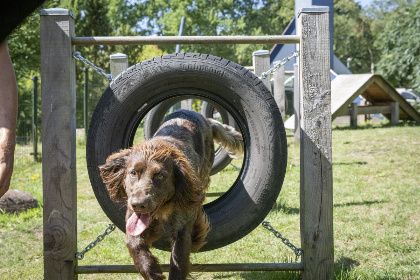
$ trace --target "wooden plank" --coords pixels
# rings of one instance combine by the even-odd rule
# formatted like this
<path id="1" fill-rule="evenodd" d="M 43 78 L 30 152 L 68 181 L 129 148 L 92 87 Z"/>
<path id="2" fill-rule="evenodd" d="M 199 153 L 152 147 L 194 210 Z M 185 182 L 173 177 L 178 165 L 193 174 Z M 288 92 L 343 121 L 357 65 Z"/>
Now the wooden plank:
<path id="1" fill-rule="evenodd" d="M 391 106 L 358 106 L 357 110 L 358 114 L 358 115 L 375 114 L 391 114 Z M 350 116 L 350 113 L 351 109 L 347 109 L 341 116 Z"/>
<path id="2" fill-rule="evenodd" d="M 357 127 L 358 113 L 358 107 L 357 103 L 351 103 L 350 114 L 350 126 L 354 128 L 355 127 Z"/>
<path id="3" fill-rule="evenodd" d="M 114 54 L 110 55 L 110 72 L 114 80 L 121 72 L 122 72 L 128 68 L 128 56 L 125 54 L 119 53 Z"/>
<path id="4" fill-rule="evenodd" d="M 402 109 L 409 117 L 410 115 L 410 119 L 417 121 L 415 122 L 420 122 L 420 113 L 416 111 L 414 107 L 410 104 L 392 87 L 385 79 L 381 78 L 376 80 L 377 83 L 383 90 L 387 92 L 387 93 L 390 97 L 392 101 L 393 102 L 397 102 L 399 103 L 400 111 L 400 117 L 402 116 L 401 111 Z"/>
<path id="5" fill-rule="evenodd" d="M 303 8 L 298 16 L 301 25 L 300 62 L 302 71 L 301 78 L 301 96 L 300 100 L 301 124 L 301 158 L 300 162 L 301 172 L 300 197 L 300 220 L 304 270 L 302 274 L 303 279 L 334 279 L 333 211 L 332 149 L 331 114 L 330 50 L 329 21 L 329 7 Z"/>
<path id="6" fill-rule="evenodd" d="M 200 264 L 191 266 L 191 272 L 218 272 L 241 271 L 299 271 L 303 269 L 302 263 L 233 263 L 231 264 Z M 80 266 L 76 267 L 76 273 L 81 274 L 106 273 L 138 273 L 133 265 L 103 265 L 99 266 Z M 169 264 L 161 264 L 163 272 L 169 272 Z"/>
<path id="7" fill-rule="evenodd" d="M 299 144 L 300 140 L 300 81 L 299 66 L 296 62 L 296 64 L 294 64 L 294 97 L 293 101 L 294 107 L 294 142 Z"/>
<path id="8" fill-rule="evenodd" d="M 192 110 L 193 100 L 191 99 L 185 99 L 187 100 L 182 100 L 181 103 L 181 109 L 188 110 Z"/>
<path id="9" fill-rule="evenodd" d="M 277 70 L 277 71 L 273 73 L 273 92 L 274 98 L 280 111 L 283 121 L 284 122 L 285 121 L 286 109 L 286 101 L 287 103 L 285 92 L 285 84 L 284 86 L 285 78 L 284 65 Z"/>
<path id="10" fill-rule="evenodd" d="M 41 71 L 42 103 L 42 140 L 43 208 L 44 263 L 44 279 L 77 279 L 74 269 L 78 265 L 75 257 L 77 244 L 76 165 L 76 113 L 75 63 L 72 57 L 71 38 L 74 34 L 74 17 L 69 10 L 61 9 L 41 10 Z"/>
<path id="11" fill-rule="evenodd" d="M 367 115 L 365 114 L 359 114 L 358 118 L 358 122 L 362 123 L 362 124 L 366 122 L 367 118 Z M 366 102 L 367 104 L 366 100 L 361 100 L 360 103 L 361 106 L 365 106 L 367 105 Z"/>
<path id="12" fill-rule="evenodd" d="M 373 82 L 373 74 L 360 74 L 358 75 L 339 75 L 333 80 L 332 85 L 332 118 L 334 119 L 338 116 L 340 116 L 347 110 L 349 106 L 354 100 L 356 98 L 368 89 Z"/>
<path id="13" fill-rule="evenodd" d="M 261 50 L 253 52 L 253 61 L 254 73 L 259 77 L 261 77 L 262 73 L 268 71 L 270 68 L 270 55 L 268 50 Z M 262 79 L 263 82 L 267 87 L 270 91 L 272 91 L 271 86 L 271 78 L 269 75 L 266 79 Z"/>
<path id="14" fill-rule="evenodd" d="M 393 102 L 390 107 L 391 111 L 391 124 L 393 125 L 397 125 L 399 121 L 399 103 L 397 102 Z"/>
<path id="15" fill-rule="evenodd" d="M 338 75 L 332 82 L 332 120 L 339 116 L 349 115 L 349 105 L 354 101 L 357 96 L 362 95 L 372 106 L 390 106 L 392 102 L 399 102 L 399 118 L 405 120 L 414 120 L 420 123 L 420 113 L 412 106 L 380 75 L 366 74 L 353 74 L 349 75 Z M 377 112 L 382 114 L 389 119 L 391 119 L 390 113 Z M 290 122 L 286 121 L 285 126 L 290 128 Z"/>

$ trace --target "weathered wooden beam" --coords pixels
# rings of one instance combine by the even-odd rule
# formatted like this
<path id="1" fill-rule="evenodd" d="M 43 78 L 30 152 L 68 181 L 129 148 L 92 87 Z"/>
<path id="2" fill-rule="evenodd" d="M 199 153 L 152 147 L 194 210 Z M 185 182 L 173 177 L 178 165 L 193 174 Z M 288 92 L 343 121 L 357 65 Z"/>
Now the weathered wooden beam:
<path id="1" fill-rule="evenodd" d="M 358 115 L 358 104 L 356 103 L 351 103 L 350 114 L 350 126 L 354 128 L 357 127 Z"/>
<path id="2" fill-rule="evenodd" d="M 74 17 L 69 10 L 56 8 L 52 9 L 41 10 L 41 49 L 42 127 L 42 140 L 43 206 L 44 263 L 44 279 L 77 279 L 74 270 L 77 264 L 75 256 L 77 249 L 77 211 L 76 164 L 76 97 L 75 64 L 72 54 L 71 38 L 74 34 Z"/>
<path id="3" fill-rule="evenodd" d="M 389 105 L 385 105 L 387 106 L 357 106 L 357 113 L 358 115 L 373 114 L 391 114 L 391 106 Z M 349 108 L 345 111 L 344 111 L 342 115 L 339 116 L 350 116 L 351 114 L 351 108 Z M 355 104 L 357 103 L 353 103 L 351 104 Z"/>
<path id="4" fill-rule="evenodd" d="M 184 99 L 186 100 L 182 100 L 180 105 L 181 109 L 188 110 L 192 110 L 193 108 L 193 100 L 191 99 Z"/>
<path id="5" fill-rule="evenodd" d="M 234 263 L 230 264 L 207 264 L 191 265 L 191 272 L 218 272 L 241 271 L 299 271 L 303 269 L 302 263 Z M 75 270 L 77 274 L 111 273 L 138 273 L 133 265 L 102 265 L 100 266 L 78 266 Z M 169 264 L 163 264 L 161 265 L 163 272 L 169 272 Z"/>
<path id="6" fill-rule="evenodd" d="M 300 57 L 301 72 L 301 96 L 300 100 L 301 124 L 301 142 L 300 163 L 301 173 L 300 196 L 300 212 L 301 238 L 303 253 L 303 260 L 304 269 L 302 275 L 303 279 L 334 279 L 333 213 L 332 149 L 331 116 L 330 49 L 329 26 L 329 7 L 316 7 L 302 9 L 299 15 L 301 29 Z"/>
<path id="7" fill-rule="evenodd" d="M 365 114 L 359 114 L 358 119 L 359 122 L 361 123 L 365 123 L 367 119 L 367 115 Z M 360 102 L 360 106 L 366 106 L 367 102 L 366 100 L 361 100 Z"/>
<path id="8" fill-rule="evenodd" d="M 390 107 L 391 113 L 391 124 L 393 125 L 397 125 L 399 121 L 399 103 L 397 102 L 393 102 Z"/>
<path id="9" fill-rule="evenodd" d="M 72 41 L 73 45 L 128 45 L 132 44 L 137 45 L 156 45 L 179 44 L 294 44 L 299 43 L 300 39 L 299 36 L 293 35 L 269 35 L 265 36 L 132 36 L 110 37 L 72 37 Z"/>
<path id="10" fill-rule="evenodd" d="M 415 120 L 415 121 L 420 123 L 420 115 L 413 106 L 412 106 L 394 89 L 392 87 L 386 80 L 382 79 L 378 79 L 376 82 L 380 87 L 386 91 L 389 96 L 391 96 L 394 101 L 399 103 L 400 108 L 403 110 Z"/>
<path id="11" fill-rule="evenodd" d="M 254 74 L 260 78 L 262 74 L 270 69 L 270 54 L 268 50 L 259 50 L 254 52 L 253 51 L 252 57 L 253 55 L 253 62 Z M 269 90 L 272 91 L 271 82 L 271 76 L 266 77 L 268 78 L 262 79 L 262 80 Z"/>
<path id="12" fill-rule="evenodd" d="M 114 79 L 122 72 L 128 68 L 128 56 L 125 54 L 121 53 L 118 53 L 110 55 L 110 72 L 112 76 Z"/>
<path id="13" fill-rule="evenodd" d="M 273 73 L 273 92 L 274 98 L 280 111 L 283 121 L 284 122 L 285 121 L 286 111 L 286 103 L 287 101 L 285 91 L 285 84 L 284 86 L 285 79 L 285 75 L 284 66 L 283 64 L 277 71 Z"/>
<path id="14" fill-rule="evenodd" d="M 294 65 L 294 93 L 293 97 L 294 115 L 294 142 L 299 144 L 300 140 L 300 81 L 299 66 L 296 62 Z"/>

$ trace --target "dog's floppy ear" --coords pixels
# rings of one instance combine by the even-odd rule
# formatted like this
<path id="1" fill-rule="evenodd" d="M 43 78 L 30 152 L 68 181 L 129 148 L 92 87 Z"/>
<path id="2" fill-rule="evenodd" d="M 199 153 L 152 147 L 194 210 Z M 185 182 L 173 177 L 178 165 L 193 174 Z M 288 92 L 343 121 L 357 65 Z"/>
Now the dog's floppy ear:
<path id="1" fill-rule="evenodd" d="M 111 199 L 115 202 L 122 202 L 127 200 L 127 194 L 125 190 L 125 185 L 124 181 L 126 172 L 127 161 L 128 157 L 131 153 L 131 149 L 125 149 L 108 157 L 104 165 L 99 166 L 100 171 L 100 175 L 103 181 L 106 185 Z"/>
<path id="2" fill-rule="evenodd" d="M 201 186 L 201 184 L 188 160 L 183 157 L 181 157 L 176 160 L 176 163 L 174 169 L 175 189 L 174 202 L 182 209 L 190 209 L 202 205 L 205 198 L 204 186 Z"/>

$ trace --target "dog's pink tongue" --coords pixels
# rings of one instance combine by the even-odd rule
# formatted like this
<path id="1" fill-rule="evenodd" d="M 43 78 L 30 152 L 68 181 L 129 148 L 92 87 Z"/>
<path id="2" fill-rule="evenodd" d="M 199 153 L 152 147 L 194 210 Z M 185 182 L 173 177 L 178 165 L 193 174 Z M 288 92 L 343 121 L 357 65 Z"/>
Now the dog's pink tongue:
<path id="1" fill-rule="evenodd" d="M 141 214 L 133 213 L 129 219 L 128 220 L 126 226 L 126 230 L 129 235 L 134 236 L 140 235 L 147 227 L 150 221 L 150 215 L 148 214 Z"/>

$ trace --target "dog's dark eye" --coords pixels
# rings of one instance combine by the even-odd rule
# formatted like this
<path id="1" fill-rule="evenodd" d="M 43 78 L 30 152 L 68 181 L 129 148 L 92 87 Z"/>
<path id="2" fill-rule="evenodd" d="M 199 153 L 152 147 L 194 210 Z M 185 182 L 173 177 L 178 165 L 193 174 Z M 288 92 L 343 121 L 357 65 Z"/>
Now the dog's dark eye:
<path id="1" fill-rule="evenodd" d="M 136 171 L 133 170 L 129 173 L 130 177 L 135 178 L 137 177 L 137 175 Z"/>
<path id="2" fill-rule="evenodd" d="M 161 180 L 165 178 L 166 177 L 162 174 L 160 173 L 156 175 L 156 179 Z"/>

